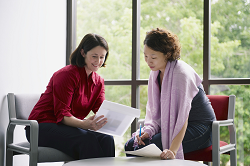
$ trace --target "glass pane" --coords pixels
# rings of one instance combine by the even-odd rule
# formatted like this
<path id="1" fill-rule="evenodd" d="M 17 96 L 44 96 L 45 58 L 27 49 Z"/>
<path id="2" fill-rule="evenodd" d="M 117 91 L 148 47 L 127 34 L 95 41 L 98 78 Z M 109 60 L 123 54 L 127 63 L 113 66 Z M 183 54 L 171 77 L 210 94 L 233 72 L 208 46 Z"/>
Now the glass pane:
<path id="1" fill-rule="evenodd" d="M 131 69 L 132 47 L 132 2 L 125 0 L 111 0 L 107 1 L 93 0 L 78 0 L 77 3 L 77 46 L 85 34 L 90 33 L 95 33 L 100 35 L 104 37 L 107 41 L 109 45 L 110 50 L 109 55 L 107 62 L 107 66 L 98 70 L 98 73 L 105 79 L 131 79 Z"/>
<path id="2" fill-rule="evenodd" d="M 131 86 L 110 86 L 106 85 L 105 88 L 105 96 L 106 100 L 107 100 L 125 105 L 130 106 L 131 106 Z M 124 146 L 127 140 L 129 140 L 131 137 L 131 127 L 128 128 L 128 129 L 122 137 L 115 136 L 114 138 L 115 142 L 115 150 L 116 156 L 125 156 L 125 153 L 123 153 L 124 149 Z"/>
<path id="3" fill-rule="evenodd" d="M 147 85 L 145 86 L 140 86 L 140 111 L 141 109 L 140 119 L 145 119 L 146 111 L 146 106 L 148 99 L 148 87 Z"/>
<path id="4" fill-rule="evenodd" d="M 236 134 L 237 144 L 237 157 L 238 165 L 250 166 L 250 129 L 249 131 L 250 125 L 249 119 L 250 103 L 250 85 L 219 85 L 221 86 L 215 85 L 211 85 L 210 90 L 212 95 L 230 95 L 232 94 L 236 96 L 235 115 Z M 221 140 L 229 143 L 229 138 L 228 127 L 227 129 L 226 127 L 221 129 L 221 133 L 222 135 Z M 221 166 L 225 166 L 229 164 L 229 159 L 230 159 L 229 155 L 221 155 L 221 162 L 222 162 Z"/>
<path id="5" fill-rule="evenodd" d="M 211 78 L 250 78 L 250 48 L 249 50 L 250 42 L 250 19 L 249 15 L 250 11 L 250 0 L 214 0 L 212 4 L 211 11 L 211 22 L 212 20 L 211 29 Z"/>
<path id="6" fill-rule="evenodd" d="M 150 69 L 147 65 L 144 60 L 143 49 L 143 41 L 145 37 L 147 31 L 157 28 L 157 27 L 170 30 L 178 36 L 182 47 L 181 55 L 181 59 L 193 67 L 198 74 L 202 77 L 203 71 L 203 1 L 199 0 L 181 0 L 177 1 L 167 0 L 158 0 L 153 2 L 153 4 L 151 0 L 141 0 L 141 43 L 140 66 L 140 75 L 142 79 L 148 79 Z"/>
<path id="7" fill-rule="evenodd" d="M 118 103 L 129 106 L 131 106 L 131 86 L 117 86 L 111 85 L 113 86 L 107 85 L 105 85 L 105 96 L 106 100 L 107 100 Z"/>

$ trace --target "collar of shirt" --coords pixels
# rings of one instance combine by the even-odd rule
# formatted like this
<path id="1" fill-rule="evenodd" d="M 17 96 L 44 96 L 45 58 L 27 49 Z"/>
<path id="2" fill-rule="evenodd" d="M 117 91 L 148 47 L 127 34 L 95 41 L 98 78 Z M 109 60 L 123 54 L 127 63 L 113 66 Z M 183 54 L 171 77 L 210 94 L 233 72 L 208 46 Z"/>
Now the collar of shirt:
<path id="1" fill-rule="evenodd" d="M 79 68 L 80 74 L 81 75 L 82 75 L 86 78 L 87 78 L 88 83 L 90 81 L 92 81 L 95 86 L 97 81 L 96 79 L 98 78 L 96 77 L 97 73 L 96 72 L 92 72 L 89 76 L 90 77 L 87 77 L 87 73 L 86 72 L 85 67 L 81 67 L 83 68 Z"/>

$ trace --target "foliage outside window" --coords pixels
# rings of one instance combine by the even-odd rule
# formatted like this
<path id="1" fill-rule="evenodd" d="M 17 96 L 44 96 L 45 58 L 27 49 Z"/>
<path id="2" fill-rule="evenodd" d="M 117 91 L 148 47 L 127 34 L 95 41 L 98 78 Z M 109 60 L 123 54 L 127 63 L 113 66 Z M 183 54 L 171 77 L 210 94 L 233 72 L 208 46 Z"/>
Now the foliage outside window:
<path id="1" fill-rule="evenodd" d="M 96 33 L 104 37 L 107 41 L 109 45 L 110 50 L 109 55 L 107 62 L 107 67 L 99 69 L 98 72 L 105 80 L 110 79 L 131 79 L 131 72 L 132 32 L 132 2 L 130 1 L 104 0 L 106 1 L 94 0 L 77 0 L 77 43 L 79 43 L 83 36 L 88 33 Z"/>
<path id="2" fill-rule="evenodd" d="M 211 19 L 213 24 L 211 32 L 211 78 L 250 78 L 250 47 L 249 49 L 250 43 L 250 1 L 246 0 L 229 0 L 231 1 L 223 0 L 218 0 L 213 3 L 211 7 Z"/>

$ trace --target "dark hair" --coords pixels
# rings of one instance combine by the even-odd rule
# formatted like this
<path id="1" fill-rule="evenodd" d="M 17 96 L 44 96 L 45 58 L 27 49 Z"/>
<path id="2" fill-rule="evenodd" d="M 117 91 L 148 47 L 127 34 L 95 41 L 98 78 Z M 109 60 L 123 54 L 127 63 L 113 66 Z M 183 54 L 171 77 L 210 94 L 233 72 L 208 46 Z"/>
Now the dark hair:
<path id="1" fill-rule="evenodd" d="M 167 30 L 156 28 L 158 29 L 154 29 L 148 32 L 147 33 L 144 41 L 144 45 L 148 45 L 147 46 L 155 51 L 158 51 L 164 54 L 165 55 L 169 54 L 168 55 L 166 58 L 166 60 L 171 62 L 172 61 L 180 59 L 180 56 L 181 46 L 178 39 L 177 35 L 176 35 L 171 32 Z"/>
<path id="2" fill-rule="evenodd" d="M 81 54 L 81 49 L 83 49 L 85 54 L 92 49 L 97 46 L 100 46 L 104 48 L 107 52 L 105 56 L 105 59 L 103 65 L 100 67 L 105 67 L 106 65 L 106 63 L 105 63 L 108 57 L 109 51 L 109 49 L 107 41 L 101 36 L 96 34 L 90 33 L 85 35 L 78 46 L 73 52 L 70 56 L 69 61 L 70 59 L 70 64 L 75 65 L 79 67 L 83 67 L 86 65 L 85 60 L 85 59 Z"/>

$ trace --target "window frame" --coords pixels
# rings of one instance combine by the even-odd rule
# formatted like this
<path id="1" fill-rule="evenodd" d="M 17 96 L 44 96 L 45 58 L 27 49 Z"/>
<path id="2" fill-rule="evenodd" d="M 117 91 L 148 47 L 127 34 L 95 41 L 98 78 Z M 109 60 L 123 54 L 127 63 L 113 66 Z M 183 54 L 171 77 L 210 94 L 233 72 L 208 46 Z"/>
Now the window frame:
<path id="1" fill-rule="evenodd" d="M 132 71 L 132 75 L 131 80 L 105 80 L 105 85 L 131 85 L 131 107 L 138 108 L 139 110 L 140 102 L 140 96 L 139 87 L 142 85 L 148 85 L 148 80 L 144 79 L 140 79 L 140 16 L 141 8 L 140 10 L 141 0 L 132 0 Z M 203 40 L 203 84 L 206 94 L 210 94 L 210 85 L 250 85 L 250 78 L 222 78 L 218 79 L 218 78 L 214 79 L 210 78 L 210 65 L 211 49 L 210 45 L 211 41 L 210 37 L 211 35 L 211 0 L 204 0 L 204 7 Z M 67 32 L 66 49 L 66 65 L 69 65 L 69 57 L 71 53 L 76 47 L 76 13 L 77 5 L 76 0 L 67 0 L 67 23 L 66 28 L 67 26 L 66 34 Z M 136 131 L 136 124 L 139 119 L 135 119 L 131 125 L 131 134 Z"/>

